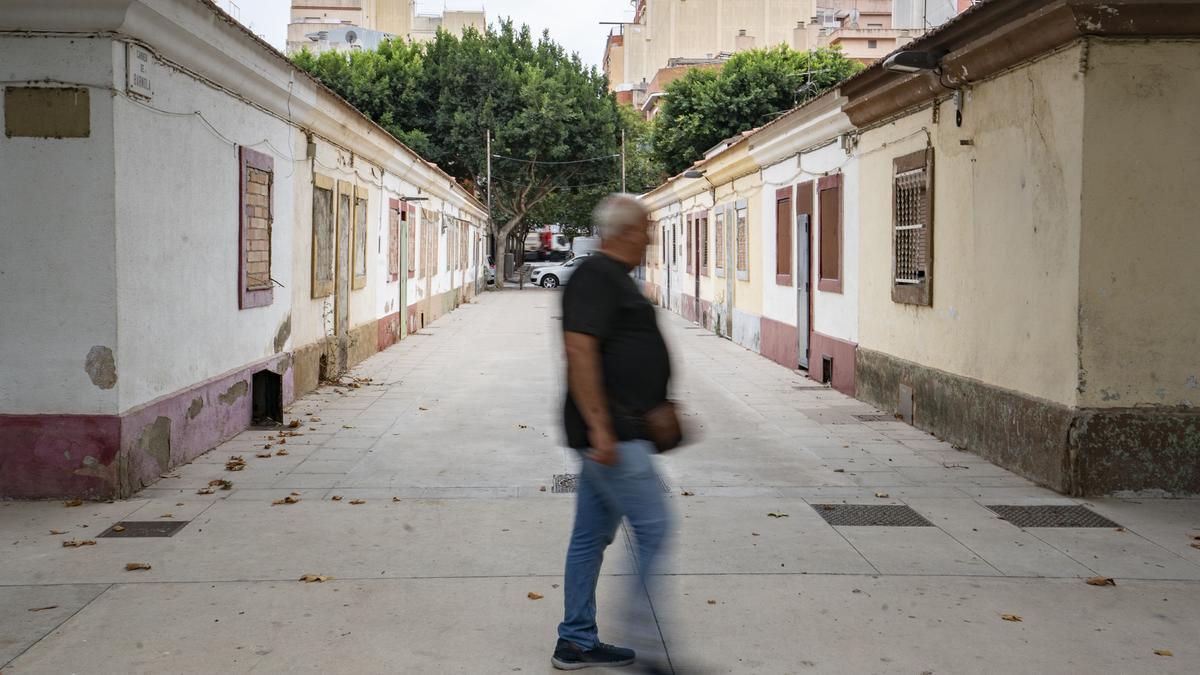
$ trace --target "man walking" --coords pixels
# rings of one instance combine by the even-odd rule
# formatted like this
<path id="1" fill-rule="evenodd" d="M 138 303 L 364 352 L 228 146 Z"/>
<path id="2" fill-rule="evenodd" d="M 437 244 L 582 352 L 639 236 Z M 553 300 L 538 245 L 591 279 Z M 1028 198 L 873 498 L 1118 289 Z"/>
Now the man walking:
<path id="1" fill-rule="evenodd" d="M 626 606 L 627 629 L 644 654 L 640 663 L 647 672 L 670 672 L 651 606 L 641 596 L 650 592 L 654 568 L 662 553 L 670 522 L 663 490 L 651 458 L 656 448 L 647 438 L 641 417 L 666 401 L 670 367 L 666 345 L 656 323 L 655 310 L 628 275 L 642 261 L 649 241 L 649 214 L 635 196 L 616 193 L 601 200 L 593 215 L 602 240 L 600 251 L 583 262 L 567 286 L 562 301 L 568 387 L 564 415 L 567 443 L 583 455 L 578 483 L 576 514 L 565 566 L 565 614 L 552 660 L 553 667 L 572 670 L 594 666 L 622 666 L 634 663 L 635 651 L 602 643 L 597 632 L 595 592 L 605 549 L 613 540 L 623 517 L 628 519 L 636 540 L 637 579 Z"/>

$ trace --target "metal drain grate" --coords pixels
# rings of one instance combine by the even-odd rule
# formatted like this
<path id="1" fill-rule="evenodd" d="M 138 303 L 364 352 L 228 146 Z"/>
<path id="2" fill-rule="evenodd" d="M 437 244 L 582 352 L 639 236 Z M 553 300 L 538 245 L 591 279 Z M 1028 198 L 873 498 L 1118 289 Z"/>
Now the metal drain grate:
<path id="1" fill-rule="evenodd" d="M 1031 506 L 1007 505 L 984 505 L 989 509 L 1019 528 L 1118 528 L 1118 524 L 1082 506 L 1051 505 Z"/>
<path id="2" fill-rule="evenodd" d="M 171 537 L 186 526 L 191 521 L 177 521 L 165 520 L 163 521 L 120 521 L 97 536 L 99 537 L 126 538 Z M 117 525 L 125 528 L 120 531 L 113 530 Z"/>
<path id="3" fill-rule="evenodd" d="M 552 492 L 557 493 L 573 493 L 577 492 L 578 484 L 578 474 L 554 474 L 553 479 Z M 670 486 L 660 477 L 660 484 L 664 492 L 671 492 Z"/>
<path id="4" fill-rule="evenodd" d="M 812 504 L 813 508 L 831 525 L 836 526 L 910 527 L 930 527 L 933 525 L 910 507 L 905 505 L 824 504 Z"/>
<path id="5" fill-rule="evenodd" d="M 896 421 L 896 416 L 885 414 L 857 414 L 852 416 L 858 420 L 864 422 L 883 422 Z"/>

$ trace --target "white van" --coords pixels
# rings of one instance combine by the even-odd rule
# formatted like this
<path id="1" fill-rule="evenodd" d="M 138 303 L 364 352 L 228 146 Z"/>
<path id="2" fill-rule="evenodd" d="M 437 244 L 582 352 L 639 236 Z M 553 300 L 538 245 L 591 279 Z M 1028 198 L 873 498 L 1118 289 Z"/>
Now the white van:
<path id="1" fill-rule="evenodd" d="M 601 242 L 600 237 L 575 237 L 571 243 L 571 250 L 577 256 L 592 252 L 600 248 Z"/>

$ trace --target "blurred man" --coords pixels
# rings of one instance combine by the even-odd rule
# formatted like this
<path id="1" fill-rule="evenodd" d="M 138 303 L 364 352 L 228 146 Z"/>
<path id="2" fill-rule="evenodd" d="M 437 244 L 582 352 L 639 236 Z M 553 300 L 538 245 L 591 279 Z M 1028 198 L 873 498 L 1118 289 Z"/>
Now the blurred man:
<path id="1" fill-rule="evenodd" d="M 614 193 L 600 202 L 593 215 L 602 240 L 600 251 L 583 262 L 567 286 L 562 300 L 568 388 L 564 418 L 567 442 L 583 456 L 578 483 L 576 514 L 565 566 L 565 614 L 552 660 L 553 667 L 572 670 L 594 666 L 622 666 L 634 663 L 635 650 L 600 643 L 596 618 L 595 592 L 605 549 L 613 540 L 622 518 L 627 518 L 635 536 L 638 574 L 626 606 L 627 632 L 643 652 L 639 664 L 645 672 L 671 672 L 663 651 L 661 636 L 647 599 L 655 566 L 663 551 L 670 520 L 662 487 L 652 460 L 656 445 L 649 441 L 642 417 L 666 401 L 670 368 L 667 348 L 656 322 L 655 311 L 628 274 L 642 261 L 649 241 L 649 215 L 636 196 Z"/>

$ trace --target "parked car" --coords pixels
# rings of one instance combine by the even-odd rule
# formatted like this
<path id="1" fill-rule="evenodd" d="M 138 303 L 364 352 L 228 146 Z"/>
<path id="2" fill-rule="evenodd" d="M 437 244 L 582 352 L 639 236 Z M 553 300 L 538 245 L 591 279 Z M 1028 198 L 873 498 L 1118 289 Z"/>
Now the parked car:
<path id="1" fill-rule="evenodd" d="M 530 274 L 531 283 L 547 288 L 555 288 L 568 282 L 570 277 L 582 262 L 588 257 L 589 254 L 578 255 L 563 263 L 539 266 L 533 269 Z"/>
<path id="2" fill-rule="evenodd" d="M 487 285 L 494 285 L 496 280 L 496 271 L 493 256 L 487 256 L 487 264 L 485 267 L 485 280 Z"/>

